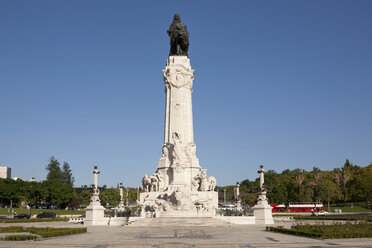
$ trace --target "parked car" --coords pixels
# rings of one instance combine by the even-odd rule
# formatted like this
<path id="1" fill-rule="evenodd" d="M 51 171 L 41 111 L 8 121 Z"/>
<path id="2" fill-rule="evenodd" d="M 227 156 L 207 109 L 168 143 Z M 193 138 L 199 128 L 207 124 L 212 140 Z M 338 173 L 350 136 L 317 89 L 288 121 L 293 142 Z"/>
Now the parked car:
<path id="1" fill-rule="evenodd" d="M 56 213 L 54 212 L 42 212 L 40 213 L 35 217 L 40 218 L 56 218 Z"/>
<path id="2" fill-rule="evenodd" d="M 232 204 L 228 204 L 226 205 L 222 205 L 220 209 L 222 210 L 226 210 L 224 211 L 229 210 L 231 210 L 229 211 L 234 210 L 235 210 L 236 206 Z"/>
<path id="3" fill-rule="evenodd" d="M 317 212 L 313 211 L 312 210 L 312 215 L 315 216 L 324 216 L 328 215 L 328 212 L 324 211 L 325 210 L 321 210 Z"/>
<path id="4" fill-rule="evenodd" d="M 18 215 L 16 215 L 15 214 L 14 219 L 29 219 L 30 217 L 30 215 L 26 214 L 22 214 Z"/>

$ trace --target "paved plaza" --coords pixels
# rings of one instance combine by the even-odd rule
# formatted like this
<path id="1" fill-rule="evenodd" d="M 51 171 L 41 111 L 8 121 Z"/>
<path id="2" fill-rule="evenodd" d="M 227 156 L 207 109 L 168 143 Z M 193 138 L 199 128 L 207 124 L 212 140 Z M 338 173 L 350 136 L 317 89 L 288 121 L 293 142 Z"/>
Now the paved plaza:
<path id="1" fill-rule="evenodd" d="M 39 241 L 24 241 L 20 242 L 0 241 L 0 247 L 24 247 L 31 248 L 64 247 L 68 248 L 77 247 L 111 248 L 122 247 L 172 247 L 176 248 L 193 247 L 200 247 L 204 248 L 211 247 L 310 247 L 314 248 L 329 247 L 372 247 L 372 239 L 321 240 L 294 236 L 276 233 L 267 232 L 264 225 L 230 225 L 228 224 L 216 226 L 182 226 L 182 222 L 171 226 L 126 226 L 122 227 L 118 226 L 90 226 L 87 233 L 47 239 Z M 53 223 L 35 223 L 21 224 L 24 226 L 36 226 L 40 227 L 44 226 L 65 227 L 83 227 L 79 224 L 74 224 L 55 222 Z M 288 222 L 274 224 L 289 226 Z M 11 224 L 0 224 L 0 226 L 8 226 Z"/>

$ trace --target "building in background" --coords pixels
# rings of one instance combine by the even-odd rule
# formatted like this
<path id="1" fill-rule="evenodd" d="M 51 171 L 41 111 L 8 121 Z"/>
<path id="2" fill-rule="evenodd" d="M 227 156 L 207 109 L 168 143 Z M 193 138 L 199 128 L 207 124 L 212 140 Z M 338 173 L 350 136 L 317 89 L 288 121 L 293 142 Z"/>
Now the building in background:
<path id="1" fill-rule="evenodd" d="M 34 177 L 30 177 L 32 178 L 28 181 L 31 182 L 37 182 L 36 178 Z"/>
<path id="2" fill-rule="evenodd" d="M 23 178 L 19 177 L 13 177 L 12 179 L 15 181 L 19 180 L 24 181 L 25 181 Z"/>
<path id="3" fill-rule="evenodd" d="M 7 179 L 7 178 L 11 178 L 11 169 L 10 167 L 0 166 L 0 178 Z"/>

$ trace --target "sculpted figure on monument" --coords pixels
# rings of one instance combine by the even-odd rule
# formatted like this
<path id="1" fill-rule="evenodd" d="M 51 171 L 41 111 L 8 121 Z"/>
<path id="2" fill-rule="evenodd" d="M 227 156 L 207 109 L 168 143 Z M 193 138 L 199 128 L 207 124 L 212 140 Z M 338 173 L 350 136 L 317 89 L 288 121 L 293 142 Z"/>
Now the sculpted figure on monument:
<path id="1" fill-rule="evenodd" d="M 202 169 L 198 175 L 193 178 L 192 185 L 192 189 L 194 192 L 196 188 L 196 190 L 205 191 L 214 191 L 216 185 L 216 181 L 215 177 L 212 176 L 210 177 L 207 176 L 207 169 Z"/>
<path id="2" fill-rule="evenodd" d="M 158 189 L 155 191 L 163 191 L 164 189 L 164 178 L 162 174 L 157 171 L 157 172 L 154 173 L 153 177 L 157 179 L 155 180 L 157 183 L 156 188 Z"/>
<path id="3" fill-rule="evenodd" d="M 198 176 L 197 176 L 193 178 L 191 185 L 191 190 L 195 192 L 196 190 L 197 192 L 200 186 L 200 178 L 199 180 Z"/>
<path id="4" fill-rule="evenodd" d="M 192 143 L 189 143 L 186 149 L 187 158 L 188 156 L 191 161 L 192 158 L 196 158 L 196 145 Z"/>
<path id="5" fill-rule="evenodd" d="M 202 169 L 200 173 L 195 177 L 194 176 L 194 180 L 198 180 L 199 182 L 199 186 L 200 184 L 199 189 L 201 191 L 208 191 L 209 189 L 209 183 L 207 175 L 207 169 Z"/>
<path id="6" fill-rule="evenodd" d="M 179 55 L 188 56 L 189 40 L 189 34 L 187 30 L 187 28 L 181 21 L 179 14 L 175 14 L 173 20 L 173 22 L 168 29 L 167 32 L 170 37 L 170 46 L 171 44 L 169 56 L 175 55 Z"/>
<path id="7" fill-rule="evenodd" d="M 211 175 L 208 179 L 209 187 L 209 191 L 214 191 L 216 184 L 216 178 L 212 176 Z"/>
<path id="8" fill-rule="evenodd" d="M 169 150 L 167 149 L 169 149 L 167 145 L 165 143 L 162 147 L 162 157 L 164 157 L 168 158 L 169 156 Z"/>
<path id="9" fill-rule="evenodd" d="M 185 148 L 180 138 L 180 134 L 179 134 L 176 132 L 175 131 L 172 135 L 174 145 L 173 148 L 173 164 L 184 163 L 186 158 L 185 149 Z"/>
<path id="10" fill-rule="evenodd" d="M 149 191 L 151 188 L 151 180 L 148 176 L 147 174 L 143 177 L 142 181 L 142 185 L 143 189 L 145 192 L 149 192 Z"/>
<path id="11" fill-rule="evenodd" d="M 151 176 L 150 175 L 151 185 L 151 190 L 149 191 L 154 191 L 154 192 L 158 191 L 158 179 L 155 174 Z"/>

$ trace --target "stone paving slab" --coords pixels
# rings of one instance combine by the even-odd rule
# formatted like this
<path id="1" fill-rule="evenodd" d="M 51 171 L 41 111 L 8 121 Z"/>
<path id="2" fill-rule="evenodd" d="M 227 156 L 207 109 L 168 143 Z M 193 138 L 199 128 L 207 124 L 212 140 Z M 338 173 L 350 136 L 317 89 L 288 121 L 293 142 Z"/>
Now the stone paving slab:
<path id="1" fill-rule="evenodd" d="M 276 247 L 308 247 L 312 248 L 331 247 L 372 247 L 372 239 L 327 240 L 321 240 L 269 232 L 265 231 L 265 226 L 251 225 L 225 225 L 227 226 L 205 227 L 135 227 L 127 226 L 123 227 L 115 226 L 94 226 L 88 227 L 88 233 L 53 238 L 36 241 L 0 242 L 0 247 L 17 247 L 38 248 L 61 247 L 66 248 L 79 247 L 107 248 L 130 247 L 138 248 L 145 247 L 153 247 L 157 248 L 168 247 L 180 248 L 191 247 L 200 247 L 204 248 L 215 247 Z M 26 223 L 35 226 L 49 226 L 60 227 L 64 226 L 75 227 L 82 227 L 82 225 L 71 224 L 67 223 L 41 223 Z"/>

